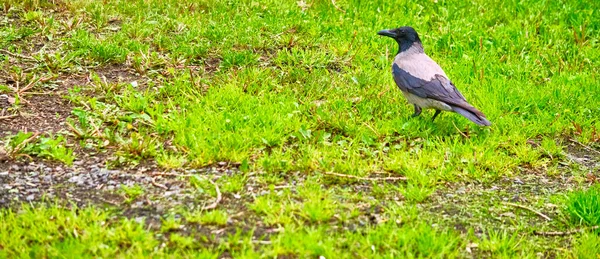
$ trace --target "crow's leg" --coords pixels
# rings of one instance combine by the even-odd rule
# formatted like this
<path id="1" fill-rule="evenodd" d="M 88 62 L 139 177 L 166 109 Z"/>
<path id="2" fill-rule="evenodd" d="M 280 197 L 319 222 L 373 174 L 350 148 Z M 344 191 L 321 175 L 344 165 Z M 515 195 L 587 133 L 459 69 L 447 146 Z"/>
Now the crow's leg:
<path id="1" fill-rule="evenodd" d="M 418 106 L 416 104 L 414 105 L 414 109 L 415 111 L 413 115 L 412 113 L 412 117 L 416 117 L 420 115 L 422 111 L 422 109 Z"/>
<path id="2" fill-rule="evenodd" d="M 436 110 L 432 118 L 432 123 L 434 121 L 437 116 L 441 113 L 441 111 L 436 109 Z"/>

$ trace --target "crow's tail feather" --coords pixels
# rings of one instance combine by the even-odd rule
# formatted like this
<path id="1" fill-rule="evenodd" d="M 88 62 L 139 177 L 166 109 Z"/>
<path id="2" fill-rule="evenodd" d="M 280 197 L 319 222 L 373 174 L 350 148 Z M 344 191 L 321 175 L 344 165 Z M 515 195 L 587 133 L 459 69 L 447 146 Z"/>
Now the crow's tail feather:
<path id="1" fill-rule="evenodd" d="M 485 115 L 479 111 L 474 108 L 471 108 L 475 111 L 470 111 L 460 107 L 455 106 L 451 106 L 455 112 L 460 114 L 475 123 L 481 126 L 490 126 L 491 122 L 486 119 Z"/>

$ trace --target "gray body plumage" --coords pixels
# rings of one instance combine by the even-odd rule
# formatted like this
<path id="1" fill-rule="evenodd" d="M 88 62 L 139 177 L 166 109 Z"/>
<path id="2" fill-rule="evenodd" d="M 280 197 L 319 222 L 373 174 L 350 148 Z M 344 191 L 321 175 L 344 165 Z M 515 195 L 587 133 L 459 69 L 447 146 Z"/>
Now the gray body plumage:
<path id="1" fill-rule="evenodd" d="M 388 36 L 394 38 L 398 43 L 400 48 L 392 64 L 392 72 L 395 82 L 402 92 L 408 102 L 415 106 L 415 116 L 419 115 L 422 109 L 436 109 L 433 119 L 438 115 L 440 111 L 449 111 L 458 113 L 477 124 L 483 126 L 488 126 L 492 124 L 486 119 L 484 114 L 468 103 L 463 95 L 459 92 L 439 65 L 424 53 L 422 45 L 419 38 L 414 29 L 407 27 L 402 27 L 397 29 L 380 31 L 380 35 Z"/>

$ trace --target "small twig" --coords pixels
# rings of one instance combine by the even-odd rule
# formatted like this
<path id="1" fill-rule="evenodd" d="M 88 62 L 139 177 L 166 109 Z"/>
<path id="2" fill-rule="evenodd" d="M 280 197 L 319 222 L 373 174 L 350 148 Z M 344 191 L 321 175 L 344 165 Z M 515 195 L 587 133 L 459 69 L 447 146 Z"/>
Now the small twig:
<path id="1" fill-rule="evenodd" d="M 224 228 L 220 229 L 211 231 L 212 234 L 219 235 L 227 230 L 226 228 Z"/>
<path id="2" fill-rule="evenodd" d="M 271 245 L 272 243 L 271 241 L 263 240 L 251 240 L 251 243 L 255 244 L 266 245 Z M 244 240 L 240 240 L 236 242 L 239 244 L 244 244 L 245 242 Z"/>
<path id="3" fill-rule="evenodd" d="M 30 137 L 19 144 L 12 150 L 11 151 L 12 154 L 18 153 L 21 149 L 25 147 L 25 145 L 26 145 L 34 139 L 40 135 L 40 134 L 41 133 L 37 132 Z"/>
<path id="4" fill-rule="evenodd" d="M 503 202 L 503 204 L 519 208 L 526 210 L 527 210 L 534 213 L 539 216 L 548 221 L 551 221 L 552 219 L 546 215 L 540 212 L 528 207 L 521 205 L 513 203 L 505 202 Z"/>
<path id="5" fill-rule="evenodd" d="M 18 116 L 18 114 L 13 114 L 15 115 L 0 116 L 0 120 L 9 119 L 13 118 Z"/>
<path id="6" fill-rule="evenodd" d="M 188 69 L 190 75 L 190 79 L 192 83 L 192 84 L 196 89 L 197 87 L 197 86 L 194 74 L 193 73 L 192 69 Z"/>
<path id="7" fill-rule="evenodd" d="M 357 35 L 357 31 L 355 30 L 353 34 L 353 37 L 350 43 L 347 53 L 352 49 L 353 45 Z"/>
<path id="8" fill-rule="evenodd" d="M 219 188 L 217 184 L 213 181 L 209 179 L 207 179 L 209 182 L 215 186 L 215 190 L 217 194 L 217 197 L 215 201 L 211 204 L 202 208 L 202 210 L 208 210 L 215 209 L 218 205 L 222 199 L 222 196 Z"/>
<path id="9" fill-rule="evenodd" d="M 43 83 L 48 81 L 55 77 L 51 76 L 48 76 L 50 77 L 38 78 L 34 79 L 27 85 L 23 88 L 18 89 L 18 94 L 22 94 L 33 87 L 36 83 L 41 82 Z"/>
<path id="10" fill-rule="evenodd" d="M 35 78 L 28 84 L 25 87 L 21 88 L 17 87 L 16 94 L 19 99 L 23 102 L 27 104 L 30 104 L 30 102 L 23 98 L 21 95 L 24 95 L 25 92 L 32 88 L 39 82 L 45 82 L 53 78 L 51 75 L 50 77 L 40 78 Z"/>
<path id="11" fill-rule="evenodd" d="M 119 206 L 121 205 L 117 202 L 112 201 L 105 199 L 101 197 L 97 197 L 100 201 L 101 199 L 101 201 L 114 206 Z"/>
<path id="12" fill-rule="evenodd" d="M 568 139 L 572 142 L 582 146 L 583 147 L 588 150 L 594 152 L 598 154 L 600 154 L 600 151 L 594 149 L 586 145 L 581 143 L 576 140 L 571 138 L 572 139 Z"/>
<path id="13" fill-rule="evenodd" d="M 156 182 L 156 179 L 153 177 L 151 181 L 152 185 L 153 185 L 162 189 L 167 190 L 169 190 L 167 189 L 169 188 L 164 185 Z"/>
<path id="14" fill-rule="evenodd" d="M 264 245 L 269 245 L 273 243 L 271 241 L 263 240 L 252 240 L 252 243 Z"/>
<path id="15" fill-rule="evenodd" d="M 265 233 L 281 233 L 285 231 L 285 229 L 281 227 L 276 228 L 270 229 L 265 230 Z"/>
<path id="16" fill-rule="evenodd" d="M 13 156 L 15 157 L 13 158 L 25 157 L 29 159 L 31 161 L 33 161 L 33 158 L 30 156 L 26 154 L 17 154 Z"/>
<path id="17" fill-rule="evenodd" d="M 178 66 L 174 66 L 174 68 L 181 69 L 187 68 L 190 69 L 198 69 L 202 67 L 200 66 L 196 66 L 180 65 L 176 65 Z"/>
<path id="18" fill-rule="evenodd" d="M 378 136 L 376 137 L 380 137 L 380 134 L 372 127 L 366 122 L 364 122 L 363 125 L 364 125 L 374 133 Z"/>
<path id="19" fill-rule="evenodd" d="M 35 78 L 35 75 L 34 77 L 25 87 L 17 89 L 17 93 L 20 94 L 32 88 L 37 82 L 41 80 L 41 78 Z"/>
<path id="20" fill-rule="evenodd" d="M 152 173 L 152 176 L 173 176 L 186 177 L 190 177 L 195 175 L 193 174 L 185 174 L 169 173 Z"/>
<path id="21" fill-rule="evenodd" d="M 284 34 L 291 33 L 295 33 L 296 31 L 296 29 L 292 27 L 273 36 L 273 38 L 277 38 L 283 35 Z"/>
<path id="22" fill-rule="evenodd" d="M 49 92 L 24 92 L 20 94 L 27 95 L 52 95 L 55 93 Z"/>
<path id="23" fill-rule="evenodd" d="M 389 88 L 381 92 L 377 95 L 378 97 L 379 98 L 380 98 L 386 93 L 390 90 Z"/>
<path id="24" fill-rule="evenodd" d="M 76 128 L 71 123 L 67 122 L 66 124 L 70 129 L 70 130 L 74 132 L 75 135 L 78 135 L 75 137 L 82 137 L 85 133 Z"/>
<path id="25" fill-rule="evenodd" d="M 94 129 L 93 136 L 100 137 L 102 136 L 102 133 L 100 131 L 99 126 L 94 124 L 95 123 L 90 123 Z"/>
<path id="26" fill-rule="evenodd" d="M 294 186 L 288 185 L 284 185 L 280 186 L 274 186 L 275 191 L 276 190 L 283 189 L 291 188 Z"/>
<path id="27" fill-rule="evenodd" d="M 337 6 L 335 0 L 331 0 L 332 4 L 336 10 L 337 9 L 339 11 L 344 12 L 342 13 L 346 13 L 346 11 L 342 9 Z"/>
<path id="28" fill-rule="evenodd" d="M 32 61 L 38 62 L 38 60 L 32 57 L 19 54 L 15 53 L 13 53 L 9 51 L 2 49 L 0 49 L 0 52 L 13 57 L 18 58 L 24 59 Z"/>
<path id="29" fill-rule="evenodd" d="M 570 231 L 560 232 L 562 231 L 554 231 L 546 232 L 534 231 L 535 236 L 536 235 L 547 236 L 563 236 L 575 234 L 584 232 L 586 230 L 593 230 L 600 229 L 600 226 L 592 226 L 594 227 L 586 228 L 582 228 Z"/>
<path id="30" fill-rule="evenodd" d="M 324 174 L 341 177 L 356 179 L 360 180 L 375 181 L 393 181 L 400 180 L 404 181 L 409 179 L 405 177 L 388 177 L 374 178 L 362 177 L 351 175 L 342 174 L 331 172 L 324 172 Z"/>
<path id="31" fill-rule="evenodd" d="M 452 122 L 452 123 L 455 128 L 460 134 L 466 138 L 470 138 L 465 134 L 456 126 L 454 122 Z"/>

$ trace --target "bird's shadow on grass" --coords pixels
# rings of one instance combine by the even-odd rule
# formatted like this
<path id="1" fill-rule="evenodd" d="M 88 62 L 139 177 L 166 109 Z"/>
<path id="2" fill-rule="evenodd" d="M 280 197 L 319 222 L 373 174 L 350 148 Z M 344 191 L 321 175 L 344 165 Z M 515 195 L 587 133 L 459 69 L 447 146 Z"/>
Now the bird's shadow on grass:
<path id="1" fill-rule="evenodd" d="M 433 122 L 430 115 L 422 114 L 416 117 L 408 116 L 400 122 L 398 129 L 398 134 L 406 135 L 411 137 L 428 139 L 437 138 L 441 138 L 442 142 L 445 140 L 455 139 L 452 137 L 458 137 L 464 140 L 479 138 L 484 138 L 489 135 L 490 131 L 487 127 L 480 127 L 474 124 L 472 125 L 466 123 L 470 122 L 461 122 L 459 118 L 452 118 L 453 114 L 439 115 Z"/>

